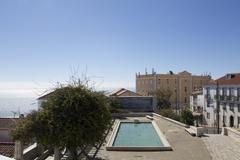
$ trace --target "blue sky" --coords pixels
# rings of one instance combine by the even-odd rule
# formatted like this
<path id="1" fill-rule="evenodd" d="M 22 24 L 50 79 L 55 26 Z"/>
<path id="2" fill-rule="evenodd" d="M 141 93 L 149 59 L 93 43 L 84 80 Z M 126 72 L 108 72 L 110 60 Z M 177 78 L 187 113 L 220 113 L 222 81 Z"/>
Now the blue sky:
<path id="1" fill-rule="evenodd" d="M 157 72 L 164 73 L 170 70 L 177 72 L 187 70 L 195 74 L 201 74 L 209 71 L 215 79 L 228 72 L 239 72 L 240 48 L 240 0 L 234 0 L 87 0 L 83 1 L 79 0 L 0 0 L 0 7 L 0 88 L 5 90 L 14 88 L 21 89 L 42 88 L 50 86 L 54 82 L 64 82 L 71 74 L 74 67 L 80 74 L 85 71 L 87 65 L 87 74 L 102 87 L 135 87 L 135 72 L 144 72 L 146 67 L 149 71 L 154 67 Z"/>

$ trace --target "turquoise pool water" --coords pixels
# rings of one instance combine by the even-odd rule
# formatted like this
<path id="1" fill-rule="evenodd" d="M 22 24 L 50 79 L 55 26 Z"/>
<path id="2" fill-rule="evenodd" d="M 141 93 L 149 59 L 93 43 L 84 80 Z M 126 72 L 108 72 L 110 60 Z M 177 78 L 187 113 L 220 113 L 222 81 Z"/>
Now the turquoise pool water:
<path id="1" fill-rule="evenodd" d="M 155 129 L 151 122 L 144 122 L 139 123 L 125 122 L 121 122 L 113 144 L 113 146 L 131 147 L 135 146 L 136 147 L 140 146 L 143 147 L 156 147 L 163 146 L 162 142 Z"/>

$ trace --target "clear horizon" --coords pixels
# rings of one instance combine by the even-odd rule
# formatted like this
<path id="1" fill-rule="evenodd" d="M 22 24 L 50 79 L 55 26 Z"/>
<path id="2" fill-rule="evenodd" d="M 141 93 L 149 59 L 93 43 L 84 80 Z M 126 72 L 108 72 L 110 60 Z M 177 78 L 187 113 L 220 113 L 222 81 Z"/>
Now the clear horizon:
<path id="1" fill-rule="evenodd" d="M 181 1 L 177 0 L 150 0 L 113 1 L 107 0 L 98 1 L 58 0 L 12 0 L 1 0 L 0 5 L 0 65 L 1 76 L 0 81 L 0 95 L 29 93 L 36 95 L 50 87 L 57 82 L 66 82 L 76 70 L 80 75 L 87 73 L 91 80 L 95 81 L 98 88 L 103 89 L 124 87 L 135 89 L 135 73 L 139 72 L 143 73 L 146 67 L 150 73 L 153 67 L 157 73 L 166 73 L 170 70 L 176 73 L 185 70 L 198 75 L 209 73 L 215 79 L 227 73 L 240 72 L 238 64 L 240 59 L 240 20 L 240 1 L 236 0 L 227 1 L 223 0 L 207 0 L 197 1 L 185 0 Z"/>

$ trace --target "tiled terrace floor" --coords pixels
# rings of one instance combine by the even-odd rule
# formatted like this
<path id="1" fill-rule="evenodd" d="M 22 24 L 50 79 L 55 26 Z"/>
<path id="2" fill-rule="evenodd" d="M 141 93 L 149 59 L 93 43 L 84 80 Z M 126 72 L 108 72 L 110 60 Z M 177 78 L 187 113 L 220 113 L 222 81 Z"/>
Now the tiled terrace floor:
<path id="1" fill-rule="evenodd" d="M 240 142 L 228 136 L 218 135 L 205 135 L 207 136 L 202 138 L 208 149 L 211 155 L 213 160 L 239 160 L 240 158 Z"/>

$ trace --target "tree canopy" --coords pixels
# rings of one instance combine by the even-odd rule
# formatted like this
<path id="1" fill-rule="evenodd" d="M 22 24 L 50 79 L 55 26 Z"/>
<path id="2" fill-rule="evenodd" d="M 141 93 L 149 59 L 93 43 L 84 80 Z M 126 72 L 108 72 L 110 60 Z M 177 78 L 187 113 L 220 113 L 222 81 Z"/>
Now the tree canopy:
<path id="1" fill-rule="evenodd" d="M 19 123 L 17 127 L 13 132 L 14 138 L 20 140 L 24 142 L 30 142 L 34 140 L 41 144 L 57 147 L 66 147 L 70 150 L 75 151 L 77 147 L 81 147 L 87 145 L 93 145 L 96 143 L 100 142 L 104 140 L 103 134 L 110 126 L 111 119 L 111 115 L 108 109 L 108 102 L 107 98 L 101 92 L 97 92 L 90 89 L 82 85 L 74 86 L 69 84 L 69 86 L 57 88 L 54 92 L 47 97 L 47 101 L 42 104 L 41 109 L 30 114 Z"/>
<path id="2" fill-rule="evenodd" d="M 172 94 L 171 90 L 167 89 L 159 89 L 157 90 L 152 92 L 151 95 L 155 96 L 157 100 L 157 107 L 159 110 L 164 109 L 169 109 L 171 105 L 170 99 L 172 95 Z"/>
<path id="3" fill-rule="evenodd" d="M 194 119 L 193 115 L 191 111 L 187 109 L 183 109 L 185 110 L 182 110 L 181 115 L 181 121 L 186 124 L 189 125 L 193 125 L 194 123 Z"/>

